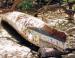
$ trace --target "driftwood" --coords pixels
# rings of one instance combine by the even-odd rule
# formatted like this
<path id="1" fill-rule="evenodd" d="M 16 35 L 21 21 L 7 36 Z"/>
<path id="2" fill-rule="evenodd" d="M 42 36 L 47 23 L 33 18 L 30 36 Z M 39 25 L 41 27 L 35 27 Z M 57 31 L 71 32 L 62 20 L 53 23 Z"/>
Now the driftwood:
<path id="1" fill-rule="evenodd" d="M 11 12 L 9 12 L 0 16 L 2 16 L 2 22 L 5 21 L 6 22 L 14 28 L 22 37 L 27 38 L 25 39 L 36 45 L 40 47 L 44 47 L 43 46 L 47 47 L 51 47 L 51 45 L 55 47 L 56 47 L 62 51 L 64 50 L 65 43 L 66 39 L 66 34 L 62 31 L 57 30 L 52 28 L 47 25 L 48 24 L 39 19 L 32 16 L 28 15 L 27 14 L 15 11 Z"/>

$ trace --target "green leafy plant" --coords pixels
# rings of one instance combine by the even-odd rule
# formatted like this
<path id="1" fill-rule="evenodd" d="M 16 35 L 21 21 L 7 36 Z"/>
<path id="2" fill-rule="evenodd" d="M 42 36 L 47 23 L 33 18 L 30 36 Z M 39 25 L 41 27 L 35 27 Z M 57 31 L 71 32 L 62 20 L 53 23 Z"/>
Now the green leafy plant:
<path id="1" fill-rule="evenodd" d="M 31 0 L 23 0 L 19 5 L 18 3 L 18 8 L 22 10 L 27 10 L 32 8 L 33 4 Z"/>
<path id="2" fill-rule="evenodd" d="M 63 3 L 71 2 L 75 2 L 75 0 L 62 0 L 65 2 Z"/>

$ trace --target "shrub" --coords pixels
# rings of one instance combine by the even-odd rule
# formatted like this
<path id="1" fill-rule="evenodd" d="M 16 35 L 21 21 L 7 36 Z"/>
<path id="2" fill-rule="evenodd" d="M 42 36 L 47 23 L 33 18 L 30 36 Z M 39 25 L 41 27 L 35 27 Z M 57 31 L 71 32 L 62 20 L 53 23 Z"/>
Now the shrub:
<path id="1" fill-rule="evenodd" d="M 23 0 L 19 5 L 18 3 L 18 8 L 22 10 L 27 10 L 32 8 L 33 2 L 30 0 Z"/>
<path id="2" fill-rule="evenodd" d="M 75 0 L 62 0 L 65 2 L 63 3 L 71 2 L 75 2 Z"/>

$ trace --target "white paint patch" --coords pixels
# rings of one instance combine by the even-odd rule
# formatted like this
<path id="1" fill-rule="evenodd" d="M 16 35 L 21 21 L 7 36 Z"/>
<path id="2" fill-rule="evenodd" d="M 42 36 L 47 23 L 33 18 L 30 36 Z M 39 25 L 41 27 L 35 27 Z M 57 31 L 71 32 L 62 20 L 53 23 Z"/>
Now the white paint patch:
<path id="1" fill-rule="evenodd" d="M 33 40 L 33 37 L 31 33 L 28 35 L 28 37 L 29 41 Z"/>
<path id="2" fill-rule="evenodd" d="M 44 48 L 46 52 L 51 52 L 55 50 L 52 48 Z"/>
<path id="3" fill-rule="evenodd" d="M 29 17 L 29 23 L 33 25 L 33 27 L 40 28 L 44 27 L 44 25 L 45 23 L 39 19 L 38 19 L 34 17 Z"/>
<path id="4" fill-rule="evenodd" d="M 44 22 L 39 19 L 34 17 L 21 12 L 13 11 L 15 12 L 10 12 L 5 14 L 5 15 L 7 19 L 13 21 L 11 22 L 16 23 L 17 18 L 19 21 L 17 21 L 19 24 L 20 22 L 25 24 L 26 26 L 31 27 L 35 27 L 39 28 L 43 27 L 44 23 Z M 19 17 L 19 18 L 18 19 L 18 17 Z"/>
<path id="5" fill-rule="evenodd" d="M 41 28 L 44 27 L 45 23 L 41 20 L 30 15 L 25 14 L 25 13 L 14 11 L 12 12 L 10 12 L 5 14 L 6 20 L 7 21 L 11 21 L 10 25 L 11 24 L 12 26 L 12 23 L 15 24 L 17 29 L 20 30 L 24 30 L 24 28 L 29 27 Z"/>
<path id="6" fill-rule="evenodd" d="M 17 12 L 8 12 L 10 13 L 6 13 L 5 16 L 8 20 L 10 20 L 15 23 L 18 16 L 22 14 L 23 13 Z"/>

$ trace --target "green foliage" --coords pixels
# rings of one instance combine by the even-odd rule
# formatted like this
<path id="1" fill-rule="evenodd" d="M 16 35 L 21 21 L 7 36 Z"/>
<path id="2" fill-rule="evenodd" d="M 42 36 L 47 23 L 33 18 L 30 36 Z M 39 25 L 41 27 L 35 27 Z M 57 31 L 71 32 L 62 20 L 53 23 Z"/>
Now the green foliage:
<path id="1" fill-rule="evenodd" d="M 71 2 L 75 2 L 75 0 L 63 0 L 63 3 Z M 75 11 L 75 6 L 73 7 L 74 9 Z"/>
<path id="2" fill-rule="evenodd" d="M 33 4 L 31 0 L 24 0 L 18 5 L 18 9 L 19 8 L 22 10 L 26 10 L 31 9 Z"/>
<path id="3" fill-rule="evenodd" d="M 28 10 L 32 8 L 33 6 L 33 1 L 36 1 L 34 0 L 24 0 L 19 4 L 18 4 L 17 8 L 19 8 L 21 10 Z M 60 2 L 61 4 L 69 2 L 71 2 L 75 1 L 75 0 L 60 0 Z M 45 3 L 43 1 L 45 0 L 42 0 L 41 1 L 43 2 L 41 3 Z M 38 3 L 40 0 L 38 0 L 37 4 Z M 46 1 L 50 1 L 48 0 L 46 0 Z M 52 1 L 54 0 L 51 0 Z"/>
<path id="4" fill-rule="evenodd" d="M 67 1 L 67 0 L 63 0 L 65 4 Z"/>
<path id="5" fill-rule="evenodd" d="M 69 0 L 69 2 L 74 2 L 75 0 Z"/>
<path id="6" fill-rule="evenodd" d="M 63 0 L 64 2 L 65 3 L 70 2 L 74 2 L 75 0 Z"/>

